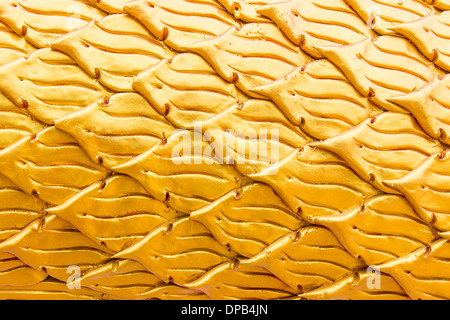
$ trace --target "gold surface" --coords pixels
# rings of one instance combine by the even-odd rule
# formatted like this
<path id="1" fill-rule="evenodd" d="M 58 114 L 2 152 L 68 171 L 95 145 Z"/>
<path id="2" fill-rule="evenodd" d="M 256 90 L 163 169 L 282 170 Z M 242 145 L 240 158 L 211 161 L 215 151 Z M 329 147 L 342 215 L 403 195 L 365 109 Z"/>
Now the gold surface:
<path id="1" fill-rule="evenodd" d="M 450 277 L 448 266 L 448 260 L 450 256 L 450 243 L 444 239 L 440 239 L 431 244 L 430 246 L 421 248 L 405 256 L 400 257 L 390 262 L 380 266 L 380 269 L 394 277 L 412 299 L 440 300 L 445 299 L 450 299 L 450 295 L 448 289 L 448 284 Z"/>
<path id="2" fill-rule="evenodd" d="M 283 199 L 291 210 L 300 214 L 306 219 L 319 215 L 332 215 L 360 205 L 367 199 L 381 192 L 359 177 L 339 158 L 335 155 L 322 149 L 306 146 L 303 150 L 295 151 L 282 161 L 256 174 L 250 175 L 253 180 L 269 184 Z"/>
<path id="3" fill-rule="evenodd" d="M 91 4 L 104 11 L 112 14 L 123 13 L 123 5 L 130 0 L 88 0 Z"/>
<path id="4" fill-rule="evenodd" d="M 218 37 L 193 44 L 186 47 L 190 50 L 199 54 L 207 60 L 218 73 L 221 77 L 230 82 L 234 82 L 238 88 L 248 95 L 257 98 L 265 98 L 262 96 L 250 90 L 254 88 L 269 83 L 282 77 L 293 70 L 297 67 L 313 60 L 297 46 L 290 42 L 276 26 L 270 23 L 251 23 L 245 25 L 239 29 L 232 27 L 225 33 Z"/>
<path id="5" fill-rule="evenodd" d="M 0 152 L 0 172 L 6 176 L 28 194 L 37 195 L 44 201 L 53 205 L 63 203 L 78 192 L 92 184 L 107 177 L 109 171 L 103 167 L 92 162 L 82 149 L 71 136 L 53 127 L 49 127 L 35 136 L 28 136 Z"/>
<path id="6" fill-rule="evenodd" d="M 427 136 L 412 116 L 393 112 L 385 112 L 365 121 L 358 126 L 338 136 L 311 145 L 333 152 L 346 161 L 353 170 L 363 179 L 371 183 L 377 188 L 387 193 L 398 193 L 384 181 L 400 178 L 415 168 L 433 154 L 442 151 L 445 147 L 438 141 Z"/>
<path id="7" fill-rule="evenodd" d="M 227 247 L 220 244 L 208 231 L 203 225 L 188 218 L 181 218 L 156 228 L 143 239 L 117 254 L 113 257 L 133 259 L 141 263 L 150 271 L 156 275 L 162 280 L 167 283 L 172 282 L 179 285 L 184 285 L 195 280 L 207 272 L 212 267 L 236 257 L 236 254 Z"/>
<path id="8" fill-rule="evenodd" d="M 104 246 L 113 251 L 118 252 L 144 237 L 148 230 L 170 221 L 178 216 L 176 211 L 167 207 L 164 203 L 150 197 L 139 183 L 130 177 L 116 175 L 102 182 L 96 183 L 80 192 L 62 205 L 45 210 L 50 214 L 54 214 L 66 220 L 100 245 Z"/>
<path id="9" fill-rule="evenodd" d="M 69 266 L 77 265 L 83 273 L 93 267 L 93 266 L 107 262 L 111 257 L 110 251 L 103 247 L 98 245 L 79 231 L 74 229 L 69 223 L 53 215 L 48 215 L 43 218 L 35 220 L 17 234 L 4 241 L 0 245 L 0 252 L 10 253 L 16 256 L 25 263 L 36 270 L 45 272 L 50 276 L 63 282 L 67 282 L 71 275 L 67 271 Z"/>
<path id="10" fill-rule="evenodd" d="M 431 14 L 419 19 L 392 27 L 391 29 L 406 37 L 419 48 L 419 49 L 427 58 L 431 60 L 438 66 L 449 72 L 450 70 L 450 52 L 449 48 L 450 42 L 448 35 L 450 31 L 450 12 L 446 11 L 438 14 Z"/>
<path id="11" fill-rule="evenodd" d="M 424 130 L 433 138 L 438 139 L 446 145 L 450 145 L 450 137 L 448 133 L 450 132 L 449 124 L 447 120 L 448 116 L 448 108 L 450 105 L 450 99 L 448 94 L 450 90 L 450 76 L 445 76 L 443 77 L 438 77 L 425 86 L 418 90 L 409 94 L 391 98 L 389 100 L 400 105 L 413 114 Z"/>
<path id="12" fill-rule="evenodd" d="M 289 119 L 293 123 L 298 126 L 309 135 L 320 140 L 330 138 L 343 132 L 355 126 L 364 120 L 381 112 L 370 100 L 359 93 L 336 66 L 324 59 L 314 61 L 296 69 L 284 77 L 265 85 L 252 89 L 252 91 L 271 99 Z"/>
<path id="13" fill-rule="evenodd" d="M 11 286 L 0 286 L 0 299 L 17 300 L 117 300 L 117 297 L 107 295 L 98 291 L 83 287 L 79 289 L 75 290 L 68 289 L 67 284 L 63 282 L 58 282 L 53 279 L 50 279 L 31 285 L 13 287 Z"/>
<path id="14" fill-rule="evenodd" d="M 167 45 L 180 52 L 187 51 L 189 45 L 202 40 L 213 38 L 223 33 L 233 26 L 237 27 L 241 25 L 214 0 L 173 0 L 169 1 L 163 0 L 140 0 L 126 3 L 124 7 L 125 12 L 136 18 L 156 36 L 160 40 L 164 41 Z"/>
<path id="15" fill-rule="evenodd" d="M 206 140 L 210 140 L 214 148 L 216 158 L 223 158 L 223 163 L 234 163 L 237 170 L 247 176 L 260 171 L 288 156 L 299 146 L 304 145 L 312 140 L 298 127 L 294 126 L 272 102 L 263 100 L 249 100 L 244 103 L 233 106 L 213 117 L 202 122 L 203 134 Z"/>
<path id="16" fill-rule="evenodd" d="M 368 0 L 345 0 L 360 16 L 367 23 L 377 32 L 381 34 L 391 34 L 395 33 L 389 28 L 396 26 L 397 24 L 415 20 L 425 16 L 433 12 L 432 7 L 419 0 L 386 1 Z"/>
<path id="17" fill-rule="evenodd" d="M 380 286 L 384 289 L 369 288 L 368 283 L 374 282 L 373 273 L 360 272 L 339 280 L 334 283 L 312 291 L 299 295 L 300 299 L 317 300 L 410 300 L 410 299 L 397 282 L 391 277 L 385 274 L 380 274 Z"/>
<path id="18" fill-rule="evenodd" d="M 48 49 L 34 51 L 29 58 L 22 58 L 0 67 L 0 90 L 19 107 L 27 109 L 30 115 L 44 123 L 51 124 L 56 120 L 64 116 L 80 109 L 99 99 L 108 97 L 112 94 L 97 82 L 98 81 L 82 71 L 71 58 L 61 52 Z"/>
<path id="19" fill-rule="evenodd" d="M 87 24 L 92 20 L 100 21 L 106 14 L 106 13 L 91 6 L 87 1 L 67 0 L 48 0 L 44 1 L 38 0 L 6 0 L 0 3 L 0 20 L 11 28 L 16 34 L 24 36 L 27 41 L 39 48 L 49 47 L 51 42 L 63 35 Z"/>
<path id="20" fill-rule="evenodd" d="M 217 159 L 211 155 L 213 150 L 209 150 L 210 144 L 202 138 L 202 134 L 189 131 L 172 134 L 165 142 L 161 142 L 148 151 L 123 165 L 113 168 L 115 171 L 132 176 L 141 183 L 144 187 L 154 198 L 165 202 L 173 208 L 181 212 L 188 213 L 204 206 L 231 191 L 248 184 L 251 180 L 245 177 L 231 166 L 225 166 Z M 194 183 L 197 188 L 191 188 Z M 174 164 L 174 158 L 177 164 Z"/>
<path id="21" fill-rule="evenodd" d="M 240 104 L 250 99 L 232 84 L 220 77 L 217 73 L 201 56 L 191 53 L 183 53 L 175 56 L 171 61 L 163 60 L 155 66 L 141 73 L 134 79 L 133 87 L 149 101 L 153 107 L 169 121 L 178 128 L 189 129 L 194 129 L 195 122 L 203 121 L 225 110 L 235 104 Z"/>
<path id="22" fill-rule="evenodd" d="M 328 228 L 335 234 L 346 249 L 355 257 L 361 259 L 368 265 L 377 265 L 382 263 L 409 253 L 423 246 L 430 245 L 436 236 L 428 225 L 421 221 L 419 217 L 403 196 L 391 195 L 381 195 L 370 199 L 362 206 L 333 216 L 325 217 L 316 217 L 314 221 Z"/>
<path id="23" fill-rule="evenodd" d="M 100 82 L 108 88 L 117 92 L 127 92 L 132 91 L 132 81 L 137 74 L 157 64 L 162 59 L 168 59 L 172 58 L 172 52 L 150 34 L 143 26 L 127 15 L 118 14 L 106 17 L 98 23 L 92 22 L 87 26 L 77 31 L 72 32 L 52 42 L 51 47 L 69 55 L 92 77 L 98 78 Z M 123 70 L 123 65 L 127 65 L 127 71 Z"/>
<path id="24" fill-rule="evenodd" d="M 149 299 L 172 300 L 209 300 L 208 296 L 199 291 L 181 287 L 171 284 L 167 284 L 158 277 L 148 271 L 139 263 L 133 260 L 124 259 L 122 260 L 114 260 L 108 263 L 92 269 L 83 275 L 80 281 L 82 285 L 115 297 L 125 299 L 135 299 L 144 300 Z"/>
<path id="25" fill-rule="evenodd" d="M 0 22 L 0 66 L 30 54 L 37 49 L 27 41 L 26 41 L 24 37 L 15 33 L 12 29 L 2 22 Z"/>
<path id="26" fill-rule="evenodd" d="M 446 0 L 121 0 L 5 0 L 0 3 L 0 299 L 151 300 L 266 299 L 301 300 L 367 300 L 450 299 L 450 258 L 449 139 L 450 2 Z"/>
<path id="27" fill-rule="evenodd" d="M 448 170 L 448 161 L 449 163 L 448 149 L 444 152 L 434 154 L 408 174 L 396 180 L 386 181 L 386 184 L 390 184 L 396 189 L 403 193 L 414 207 L 416 211 L 426 222 L 431 224 L 439 230 L 446 232 L 450 231 L 450 223 L 447 216 L 448 212 L 447 200 L 448 194 L 448 181 L 449 177 Z"/>
<path id="28" fill-rule="evenodd" d="M 266 248 L 260 254 L 242 263 L 254 266 L 264 267 L 287 284 L 293 289 L 301 292 L 308 291 L 333 282 L 362 267 L 363 263 L 354 258 L 344 250 L 334 235 L 327 229 L 315 226 L 309 226 L 287 235 L 274 242 Z"/>
<path id="29" fill-rule="evenodd" d="M 271 188 L 263 184 L 255 183 L 231 192 L 210 205 L 204 207 L 190 214 L 190 219 L 200 222 L 206 226 L 217 241 L 245 257 L 252 257 L 258 254 L 271 243 L 288 233 L 298 229 L 305 223 L 295 213 L 289 210 L 279 197 L 275 194 Z"/>
<path id="30" fill-rule="evenodd" d="M 186 285 L 187 287 L 200 290 L 213 299 L 225 300 L 232 299 L 234 300 L 239 299 L 247 300 L 262 299 L 279 299 L 288 297 L 298 293 L 300 291 L 293 289 L 265 269 L 260 267 L 242 264 L 237 261 L 224 263 L 211 270 L 205 275 L 196 281 Z"/>
<path id="31" fill-rule="evenodd" d="M 344 0 L 291 0 L 283 2 L 273 1 L 269 4 L 256 8 L 257 12 L 269 18 L 278 25 L 291 41 L 301 47 L 308 54 L 316 58 L 323 58 L 322 53 L 315 49 L 315 46 L 333 46 L 353 44 L 375 35 L 370 29 L 347 4 Z"/>
<path id="32" fill-rule="evenodd" d="M 71 113 L 55 122 L 56 128 L 66 132 L 76 139 L 86 152 L 91 160 L 104 166 L 110 168 L 123 164 L 143 153 L 173 133 L 176 129 L 145 100 L 141 95 L 133 93 L 122 93 L 113 95 L 109 100 L 99 100 L 79 111 Z M 128 107 L 133 105 L 133 111 Z"/>
<path id="33" fill-rule="evenodd" d="M 230 13 L 237 19 L 242 20 L 246 22 L 267 22 L 268 18 L 265 17 L 259 13 L 258 14 L 258 9 L 262 6 L 274 3 L 281 2 L 278 0 L 218 0 L 219 3 Z"/>
<path id="34" fill-rule="evenodd" d="M 316 47 L 321 53 L 343 71 L 350 81 L 360 93 L 385 110 L 397 112 L 406 112 L 403 108 L 390 102 L 388 98 L 408 93 L 418 89 L 426 84 L 436 76 L 444 73 L 429 61 L 407 40 L 396 36 L 381 36 L 374 39 L 367 39 L 353 45 L 337 47 Z"/>

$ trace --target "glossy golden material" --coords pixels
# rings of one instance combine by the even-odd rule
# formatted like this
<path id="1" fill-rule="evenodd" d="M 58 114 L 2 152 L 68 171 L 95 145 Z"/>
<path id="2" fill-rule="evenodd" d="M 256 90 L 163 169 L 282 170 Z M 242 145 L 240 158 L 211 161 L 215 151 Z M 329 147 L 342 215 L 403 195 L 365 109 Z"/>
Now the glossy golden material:
<path id="1" fill-rule="evenodd" d="M 35 285 L 42 282 L 47 278 L 47 274 L 45 272 L 33 269 L 19 259 L 13 255 L 5 253 L 1 253 L 0 256 L 0 291 L 3 286 L 7 286 L 11 288 L 18 287 L 22 287 Z"/>
<path id="2" fill-rule="evenodd" d="M 64 116 L 80 109 L 100 99 L 109 97 L 111 94 L 93 78 L 89 77 L 69 56 L 58 51 L 47 49 L 36 50 L 28 59 L 22 58 L 0 67 L 0 90 L 19 107 L 26 109 L 30 115 L 44 123 L 51 124 L 56 120 Z"/>
<path id="3" fill-rule="evenodd" d="M 260 7 L 268 4 L 280 2 L 280 0 L 217 0 L 229 13 L 233 14 L 236 19 L 242 20 L 246 22 L 267 22 L 270 20 L 257 12 Z"/>
<path id="4" fill-rule="evenodd" d="M 211 204 L 191 213 L 190 219 L 200 222 L 205 225 L 217 240 L 223 245 L 245 257 L 253 257 L 259 253 L 270 244 L 284 235 L 300 228 L 305 223 L 294 212 L 290 211 L 277 195 L 267 185 L 255 183 L 233 191 Z"/>
<path id="5" fill-rule="evenodd" d="M 79 111 L 70 114 L 56 121 L 55 127 L 68 133 L 74 137 L 94 162 L 102 165 L 109 169 L 127 162 L 146 151 L 171 135 L 176 129 L 145 100 L 141 95 L 133 93 L 114 94 L 109 100 L 99 100 Z M 132 105 L 134 110 L 129 110 Z"/>
<path id="6" fill-rule="evenodd" d="M 435 300 L 450 299 L 448 284 L 450 280 L 450 271 L 448 267 L 448 263 L 450 256 L 450 244 L 448 240 L 442 239 L 436 241 L 428 247 L 423 247 L 412 253 L 380 266 L 380 270 L 389 274 L 394 277 L 412 299 L 431 299 Z"/>
<path id="7" fill-rule="evenodd" d="M 431 14 L 417 20 L 394 26 L 391 29 L 408 38 L 411 42 L 415 44 L 424 55 L 438 66 L 450 72 L 450 49 L 449 51 L 450 41 L 448 35 L 450 31 L 450 11 L 445 11 L 438 14 Z"/>
<path id="8" fill-rule="evenodd" d="M 208 40 L 202 42 L 198 42 L 187 47 L 190 50 L 199 54 L 204 57 L 225 80 L 235 83 L 237 87 L 250 96 L 258 98 L 265 98 L 262 96 L 250 90 L 254 88 L 269 83 L 282 77 L 296 68 L 312 60 L 309 56 L 304 53 L 299 47 L 290 42 L 276 26 L 270 23 L 252 23 L 244 25 L 241 29 L 231 28 L 221 36 Z"/>
<path id="9" fill-rule="evenodd" d="M 397 193 L 397 191 L 385 181 L 400 178 L 418 166 L 433 154 L 441 151 L 445 148 L 439 141 L 429 138 L 411 115 L 391 112 L 385 112 L 371 119 L 366 120 L 358 126 L 342 134 L 324 141 L 312 144 L 313 145 L 335 153 L 345 160 L 356 173 L 363 179 L 371 183 L 377 188 L 387 193 Z"/>
<path id="10" fill-rule="evenodd" d="M 67 0 L 5 0 L 0 3 L 0 21 L 6 24 L 18 35 L 23 35 L 27 41 L 39 48 L 49 47 L 51 42 L 56 39 L 65 34 L 83 26 L 93 20 L 99 21 L 107 14 L 90 5 L 87 1 Z"/>
<path id="11" fill-rule="evenodd" d="M 258 299 L 279 299 L 288 297 L 293 295 L 299 293 L 299 290 L 294 290 L 265 269 L 260 267 L 242 264 L 237 261 L 233 261 L 222 264 L 209 271 L 208 273 L 196 281 L 186 285 L 187 287 L 203 291 L 212 299 L 218 299 L 222 300 L 235 299 L 251 300 Z"/>
<path id="12" fill-rule="evenodd" d="M 26 41 L 24 37 L 15 33 L 12 29 L 2 22 L 0 22 L 0 66 L 30 54 L 37 49 L 27 41 Z"/>
<path id="13" fill-rule="evenodd" d="M 179 285 L 184 285 L 195 280 L 207 272 L 212 267 L 236 257 L 236 253 L 230 250 L 230 248 L 222 245 L 216 240 L 201 223 L 185 218 L 181 218 L 156 228 L 143 239 L 135 244 L 122 251 L 114 256 L 116 258 L 124 258 L 136 260 L 141 263 L 151 272 L 167 283 L 172 282 Z"/>
<path id="14" fill-rule="evenodd" d="M 22 108 L 16 107 L 7 97 L 0 93 L 0 150 L 4 149 L 25 137 L 37 133 L 45 128 L 44 124 L 34 119 Z"/>
<path id="15" fill-rule="evenodd" d="M 388 98 L 408 93 L 421 88 L 436 76 L 444 73 L 428 60 L 406 39 L 394 36 L 381 36 L 374 39 L 367 39 L 352 45 L 343 46 L 317 47 L 320 52 L 341 70 L 360 93 L 385 110 L 397 112 L 407 112 L 402 108 L 390 102 Z"/>
<path id="16" fill-rule="evenodd" d="M 135 242 L 141 240 L 146 235 L 147 231 L 172 220 L 178 216 L 176 211 L 167 207 L 164 203 L 150 197 L 138 182 L 127 176 L 116 175 L 106 180 L 94 184 L 80 192 L 62 205 L 45 210 L 62 218 L 69 222 L 100 245 L 104 246 L 113 251 L 118 252 L 126 248 Z"/>
<path id="17" fill-rule="evenodd" d="M 35 220 L 26 227 L 19 233 L 0 243 L 0 252 L 13 254 L 25 263 L 36 270 L 45 272 L 50 276 L 63 282 L 67 282 L 72 274 L 67 272 L 69 267 L 73 265 L 78 266 L 81 272 L 85 272 L 95 266 L 107 262 L 111 257 L 111 253 L 105 248 L 100 246 L 80 232 L 76 230 L 67 222 L 53 215 L 48 215 L 43 218 Z"/>
<path id="18" fill-rule="evenodd" d="M 43 281 L 36 284 L 23 286 L 0 286 L 0 299 L 25 300 L 118 300 L 118 298 L 87 288 L 82 287 L 82 288 L 75 290 L 68 288 L 66 283 L 56 281 L 52 278 L 47 280 Z"/>
<path id="19" fill-rule="evenodd" d="M 170 136 L 166 142 L 161 142 L 148 151 L 123 165 L 113 168 L 115 171 L 132 176 L 142 184 L 152 197 L 158 200 L 165 202 L 173 208 L 181 212 L 189 213 L 202 207 L 219 198 L 229 192 L 250 183 L 250 179 L 245 177 L 231 166 L 224 165 L 217 159 L 212 156 L 212 151 L 209 142 L 204 139 L 202 134 L 189 131 L 181 131 Z M 194 183 L 197 188 L 191 188 Z"/>
<path id="20" fill-rule="evenodd" d="M 338 68 L 327 60 L 321 58 L 296 69 L 281 79 L 251 90 L 273 100 L 291 122 L 297 125 L 308 134 L 317 139 L 328 139 L 357 125 L 362 121 L 381 112 L 369 99 L 361 95 L 351 84 Z"/>
<path id="21" fill-rule="evenodd" d="M 88 0 L 91 4 L 104 11 L 113 14 L 123 13 L 123 7 L 126 2 L 129 2 L 129 0 Z"/>
<path id="22" fill-rule="evenodd" d="M 0 152 L 0 172 L 16 184 L 29 195 L 36 195 L 42 200 L 53 205 L 61 204 L 86 187 L 97 181 L 105 179 L 109 174 L 107 169 L 91 161 L 81 148 L 71 136 L 53 127 L 49 127 L 35 136 L 29 136 L 24 138 L 8 148 Z"/>
<path id="23" fill-rule="evenodd" d="M 317 300 L 410 300 L 410 299 L 397 282 L 391 277 L 381 272 L 379 280 L 374 279 L 374 273 L 359 272 L 339 280 L 334 283 L 306 293 L 299 295 L 300 299 Z M 376 286 L 375 281 L 379 281 L 379 289 Z"/>
<path id="24" fill-rule="evenodd" d="M 449 195 L 448 189 L 449 169 L 448 164 L 450 161 L 448 150 L 444 152 L 434 154 L 408 174 L 397 180 L 386 181 L 385 183 L 391 186 L 397 190 L 403 193 L 424 221 L 431 224 L 439 230 L 445 232 L 450 231 L 450 222 L 448 218 L 448 214 L 450 210 L 448 199 Z"/>
<path id="25" fill-rule="evenodd" d="M 241 104 L 250 98 L 241 92 L 235 85 L 224 80 L 217 73 L 201 56 L 191 53 L 183 53 L 175 56 L 171 61 L 163 60 L 155 66 L 139 74 L 133 82 L 133 88 L 145 97 L 157 111 L 178 128 L 189 129 L 194 129 L 195 123 L 203 121 L 225 110 L 235 104 Z"/>
<path id="26" fill-rule="evenodd" d="M 363 263 L 354 258 L 344 250 L 336 238 L 328 229 L 314 226 L 310 226 L 289 234 L 274 242 L 253 258 L 241 263 L 264 267 L 295 290 L 308 291 L 333 282 L 362 267 Z"/>
<path id="27" fill-rule="evenodd" d="M 345 0 L 361 17 L 367 23 L 377 32 L 381 34 L 393 34 L 394 32 L 389 28 L 401 23 L 416 20 L 433 12 L 433 8 L 425 3 L 425 1 L 418 0 L 386 1 L 367 0 Z"/>
<path id="28" fill-rule="evenodd" d="M 242 299 L 325 300 L 342 299 L 367 300 L 450 299 L 450 200 L 449 195 L 450 91 L 450 0 L 2 0 L 0 4 L 0 299 L 175 300 Z"/>
<path id="29" fill-rule="evenodd" d="M 295 151 L 289 156 L 280 162 L 258 173 L 249 176 L 254 180 L 269 184 L 286 203 L 291 210 L 298 213 L 308 220 L 310 216 L 324 215 L 332 215 L 363 204 L 365 200 L 381 192 L 359 177 L 339 158 L 333 154 L 324 150 L 307 145 L 301 151 Z"/>
<path id="30" fill-rule="evenodd" d="M 0 192 L 0 210 L 2 219 L 0 221 L 0 243 L 5 240 L 18 233 L 30 223 L 44 215 L 44 211 L 47 206 L 43 201 L 39 200 L 36 196 L 27 194 L 22 191 L 16 186 L 12 184 L 8 185 L 5 183 L 5 185 L 1 185 Z"/>
<path id="31" fill-rule="evenodd" d="M 97 268 L 89 270 L 80 280 L 80 284 L 93 289 L 118 298 L 127 299 L 138 299 L 183 300 L 209 300 L 208 296 L 199 291 L 185 288 L 163 282 L 160 278 L 146 270 L 142 265 L 133 260 L 114 260 Z"/>
<path id="32" fill-rule="evenodd" d="M 260 14 L 267 17 L 277 24 L 292 42 L 298 45 L 309 54 L 316 58 L 323 58 L 323 55 L 315 49 L 315 46 L 330 46 L 354 44 L 374 35 L 370 29 L 347 4 L 344 0 L 290 0 L 285 2 L 273 1 L 273 3 L 259 7 L 255 10 Z"/>
<path id="33" fill-rule="evenodd" d="M 237 27 L 242 24 L 237 21 L 228 13 L 214 0 L 173 0 L 169 1 L 163 0 L 140 0 L 126 3 L 124 6 L 124 10 L 139 21 L 153 33 L 159 40 L 163 41 L 169 46 L 180 52 L 188 51 L 187 46 L 202 40 L 213 38 L 223 33 L 233 26 Z"/>
<path id="34" fill-rule="evenodd" d="M 446 119 L 449 116 L 448 111 L 450 104 L 450 100 L 449 96 L 450 90 L 450 78 L 448 75 L 444 77 L 438 77 L 422 88 L 409 94 L 391 98 L 388 100 L 400 105 L 413 114 L 424 130 L 432 137 L 439 140 L 445 144 L 450 145 L 450 125 Z"/>
<path id="35" fill-rule="evenodd" d="M 132 91 L 132 81 L 137 74 L 157 64 L 162 59 L 170 59 L 174 53 L 153 37 L 141 24 L 127 15 L 118 14 L 106 17 L 98 23 L 92 22 L 87 26 L 77 31 L 72 32 L 52 42 L 51 47 L 67 54 L 73 58 L 91 77 L 96 78 L 106 87 L 117 92 L 125 92 Z M 126 63 L 128 69 L 124 72 L 123 67 Z"/>
<path id="36" fill-rule="evenodd" d="M 207 141 L 211 141 L 217 158 L 223 157 L 223 163 L 235 164 L 237 170 L 246 176 L 256 173 L 285 158 L 297 148 L 306 144 L 312 140 L 302 130 L 291 123 L 278 108 L 275 104 L 269 101 L 261 100 L 249 100 L 244 103 L 235 105 L 213 117 L 202 122 L 202 129 L 204 137 Z"/>
<path id="37" fill-rule="evenodd" d="M 441 10 L 449 10 L 450 8 L 450 1 L 448 0 L 424 0 L 428 3 L 431 4 L 435 7 Z"/>
<path id="38" fill-rule="evenodd" d="M 330 229 L 338 238 L 343 245 L 354 257 L 362 259 L 368 266 L 380 264 L 407 254 L 423 246 L 430 245 L 436 236 L 428 225 L 424 223 L 414 211 L 404 197 L 393 195 L 381 195 L 368 200 L 364 205 L 333 216 L 321 217 L 316 217 L 314 221 Z"/>

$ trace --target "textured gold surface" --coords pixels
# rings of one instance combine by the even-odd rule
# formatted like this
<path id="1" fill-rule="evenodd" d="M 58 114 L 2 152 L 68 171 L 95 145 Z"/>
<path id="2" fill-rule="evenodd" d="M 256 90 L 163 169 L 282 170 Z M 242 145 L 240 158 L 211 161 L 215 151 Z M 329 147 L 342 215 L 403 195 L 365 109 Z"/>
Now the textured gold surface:
<path id="1" fill-rule="evenodd" d="M 191 53 L 177 54 L 171 61 L 163 60 L 152 68 L 139 74 L 133 82 L 133 87 L 149 101 L 153 107 L 169 121 L 178 128 L 189 129 L 194 129 L 195 123 L 206 120 L 230 107 L 235 104 L 240 104 L 250 99 L 232 84 L 220 77 L 217 73 L 201 56 Z"/>
<path id="2" fill-rule="evenodd" d="M 342 134 L 313 145 L 335 153 L 345 160 L 354 171 L 362 178 L 371 183 L 377 188 L 387 193 L 396 193 L 385 180 L 400 178 L 418 166 L 430 156 L 443 150 L 444 146 L 437 141 L 427 136 L 412 116 L 393 112 L 385 112 L 371 119 L 366 120 L 358 126 Z"/>
<path id="3" fill-rule="evenodd" d="M 436 65 L 450 72 L 450 52 L 449 48 L 450 42 L 448 35 L 450 31 L 450 12 L 445 11 L 437 15 L 431 14 L 419 19 L 392 27 L 391 29 L 403 35 L 416 45 L 423 54 L 429 59 L 435 62 Z"/>
<path id="4" fill-rule="evenodd" d="M 271 99 L 285 113 L 289 120 L 313 137 L 320 140 L 330 138 L 355 126 L 364 120 L 381 112 L 369 99 L 361 95 L 349 82 L 339 69 L 327 60 L 319 59 L 296 69 L 281 79 L 251 90 Z"/>
<path id="5" fill-rule="evenodd" d="M 250 265 L 256 265 L 267 269 L 294 289 L 302 291 L 308 291 L 326 284 L 332 283 L 355 270 L 361 268 L 363 263 L 352 257 L 344 249 L 333 234 L 327 229 L 314 226 L 309 226 L 287 235 L 281 238 L 270 245 L 262 252 L 246 262 Z"/>
<path id="6" fill-rule="evenodd" d="M 267 18 L 257 12 L 258 8 L 266 4 L 275 3 L 279 2 L 279 0 L 217 0 L 229 13 L 233 14 L 236 19 L 242 20 L 246 22 L 267 22 L 268 20 Z"/>
<path id="7" fill-rule="evenodd" d="M 205 225 L 219 242 L 245 257 L 252 257 L 259 253 L 271 243 L 288 233 L 298 229 L 304 224 L 301 218 L 287 208 L 271 188 L 263 184 L 256 183 L 244 187 L 238 191 L 233 191 L 211 204 L 191 213 L 190 218 Z"/>
<path id="8" fill-rule="evenodd" d="M 282 32 L 274 25 L 270 23 L 251 23 L 244 25 L 241 29 L 231 28 L 221 36 L 193 44 L 188 47 L 190 50 L 199 54 L 207 60 L 224 79 L 230 82 L 234 82 L 239 89 L 251 96 L 258 98 L 264 98 L 250 90 L 254 88 L 269 83 L 282 77 L 297 67 L 311 61 L 310 57 L 286 38 Z"/>
<path id="9" fill-rule="evenodd" d="M 303 150 L 295 151 L 281 162 L 275 164 L 259 173 L 249 176 L 254 180 L 269 184 L 281 196 L 292 211 L 297 212 L 307 219 L 311 216 L 324 215 L 332 215 L 360 205 L 368 198 L 381 192 L 357 176 L 339 157 L 322 149 L 312 147 L 308 145 Z"/>
<path id="10" fill-rule="evenodd" d="M 268 17 L 279 26 L 291 41 L 298 45 L 309 54 L 316 58 L 322 58 L 323 56 L 319 51 L 315 49 L 315 46 L 332 46 L 354 44 L 374 35 L 370 29 L 346 3 L 344 0 L 290 0 L 280 3 L 278 1 L 259 7 L 256 11 L 261 14 Z"/>
<path id="11" fill-rule="evenodd" d="M 52 205 L 63 203 L 82 189 L 99 180 L 105 179 L 109 172 L 103 167 L 92 162 L 71 136 L 53 127 L 49 127 L 35 136 L 28 136 L 0 152 L 0 172 L 7 177 L 30 195 L 36 194 L 44 201 Z"/>
<path id="12" fill-rule="evenodd" d="M 146 151 L 174 132 L 175 128 L 146 101 L 141 95 L 133 93 L 114 94 L 109 100 L 99 100 L 79 111 L 71 113 L 55 122 L 56 128 L 71 134 L 79 143 L 93 161 L 109 168 L 123 164 Z M 132 105 L 133 109 L 128 108 Z"/>
<path id="13" fill-rule="evenodd" d="M 61 52 L 48 49 L 34 51 L 28 59 L 22 58 L 0 67 L 0 90 L 19 107 L 27 109 L 30 115 L 44 123 L 51 124 L 56 120 L 89 104 L 99 99 L 109 97 L 111 94 L 93 78 L 89 77 L 71 58 Z"/>
<path id="14" fill-rule="evenodd" d="M 432 8 L 423 1 L 419 0 L 388 1 L 384 0 L 380 1 L 376 0 L 346 0 L 349 5 L 360 15 L 362 19 L 366 22 L 377 32 L 381 34 L 391 34 L 394 32 L 389 28 L 401 23 L 416 20 L 433 12 Z"/>
<path id="15" fill-rule="evenodd" d="M 51 47 L 69 55 L 92 77 L 97 77 L 102 84 L 114 91 L 123 92 L 132 91 L 132 81 L 134 76 L 158 63 L 162 59 L 170 59 L 173 53 L 150 34 L 144 27 L 129 16 L 119 14 L 106 17 L 98 23 L 92 22 L 87 26 L 77 31 L 72 32 L 52 42 Z M 127 71 L 123 70 L 123 65 L 127 65 Z"/>
<path id="16" fill-rule="evenodd" d="M 449 0 L 9 0 L 0 0 L 0 299 L 91 300 L 207 300 L 211 299 L 366 300 L 450 299 L 450 207 L 449 190 L 450 102 L 450 21 Z"/>
<path id="17" fill-rule="evenodd" d="M 390 260 L 407 254 L 423 246 L 429 245 L 436 238 L 429 226 L 422 222 L 404 197 L 393 195 L 381 195 L 368 200 L 364 205 L 359 208 L 352 209 L 343 213 L 327 217 L 318 217 L 313 220 L 333 231 L 344 246 L 352 255 L 363 260 L 368 265 L 377 265 Z"/>
<path id="18" fill-rule="evenodd" d="M 178 51 L 188 51 L 187 46 L 196 42 L 207 39 L 213 38 L 223 33 L 233 26 L 238 26 L 242 25 L 229 14 L 214 0 L 149 0 L 145 0 L 128 2 L 124 6 L 125 11 L 138 20 L 154 34 L 158 39 L 163 41 L 169 46 Z"/>
<path id="19" fill-rule="evenodd" d="M 372 280 L 373 274 L 361 272 L 344 278 L 337 281 L 332 284 L 300 295 L 300 298 L 314 300 L 411 300 L 397 282 L 391 277 L 385 274 L 381 274 L 380 279 L 380 286 L 384 289 L 369 288 L 368 283 Z"/>
<path id="20" fill-rule="evenodd" d="M 0 3 L 1 21 L 9 26 L 13 31 L 19 35 L 23 35 L 30 43 L 40 48 L 48 47 L 52 41 L 67 33 L 87 24 L 92 20 L 98 21 L 107 14 L 90 5 L 87 1 L 67 0 L 48 0 L 44 1 L 36 0 L 5 0 Z"/>
<path id="21" fill-rule="evenodd" d="M 114 257 L 126 258 L 130 258 L 142 263 L 145 267 L 160 278 L 167 283 L 172 282 L 176 284 L 183 285 L 193 281 L 198 278 L 214 266 L 231 259 L 237 255 L 227 247 L 220 244 L 208 231 L 202 224 L 187 218 L 181 218 L 156 228 L 150 233 L 145 238 L 119 253 Z"/>
<path id="22" fill-rule="evenodd" d="M 400 112 L 405 112 L 403 109 L 387 100 L 389 98 L 414 91 L 431 81 L 434 77 L 444 73 L 427 59 L 407 40 L 396 36 L 381 36 L 373 39 L 367 39 L 352 45 L 336 47 L 316 47 L 321 53 L 343 71 L 350 81 L 360 93 L 385 110 Z"/>

